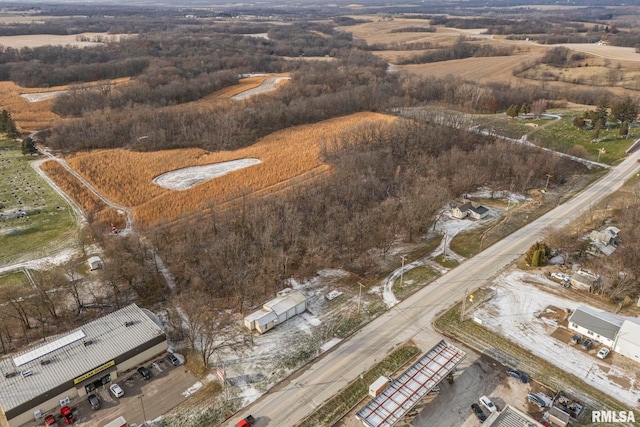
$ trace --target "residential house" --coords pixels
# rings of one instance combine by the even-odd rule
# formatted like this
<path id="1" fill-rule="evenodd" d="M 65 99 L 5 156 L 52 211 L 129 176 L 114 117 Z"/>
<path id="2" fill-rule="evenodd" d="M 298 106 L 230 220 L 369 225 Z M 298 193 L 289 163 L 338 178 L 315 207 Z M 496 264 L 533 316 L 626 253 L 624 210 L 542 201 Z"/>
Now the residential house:
<path id="1" fill-rule="evenodd" d="M 571 276 L 570 283 L 571 287 L 576 289 L 588 291 L 592 291 L 595 286 L 599 283 L 599 278 L 597 275 L 581 270 L 579 270 Z"/>
<path id="2" fill-rule="evenodd" d="M 469 217 L 476 219 L 480 219 L 484 218 L 488 215 L 489 211 L 486 207 L 480 205 L 474 206 L 473 202 L 467 201 L 463 203 L 461 202 L 455 202 L 451 204 L 451 210 L 453 218 L 462 219 Z"/>
<path id="3" fill-rule="evenodd" d="M 598 310 L 585 306 L 579 306 L 571 315 L 568 320 L 568 327 L 590 339 L 599 342 L 608 347 L 613 347 L 617 334 L 624 322 L 624 318 L 608 312 Z"/>

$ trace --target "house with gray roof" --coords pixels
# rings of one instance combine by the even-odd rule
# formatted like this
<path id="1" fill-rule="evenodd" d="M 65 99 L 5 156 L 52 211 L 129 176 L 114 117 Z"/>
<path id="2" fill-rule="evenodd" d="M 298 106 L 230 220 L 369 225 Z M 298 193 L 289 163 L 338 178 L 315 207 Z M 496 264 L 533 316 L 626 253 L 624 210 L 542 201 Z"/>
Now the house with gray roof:
<path id="1" fill-rule="evenodd" d="M 599 342 L 606 346 L 611 348 L 624 321 L 624 318 L 608 312 L 598 310 L 585 306 L 580 306 L 574 310 L 568 320 L 568 327 L 589 339 Z"/>

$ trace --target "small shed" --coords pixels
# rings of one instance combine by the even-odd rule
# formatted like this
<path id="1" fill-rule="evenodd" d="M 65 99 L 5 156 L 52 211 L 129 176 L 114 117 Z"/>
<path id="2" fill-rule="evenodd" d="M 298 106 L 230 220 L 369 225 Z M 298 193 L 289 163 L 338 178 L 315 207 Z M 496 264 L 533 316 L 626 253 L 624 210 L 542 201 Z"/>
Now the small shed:
<path id="1" fill-rule="evenodd" d="M 570 282 L 571 287 L 581 290 L 590 291 L 592 290 L 594 286 L 599 280 L 598 276 L 585 272 L 580 270 L 572 275 Z"/>
<path id="2" fill-rule="evenodd" d="M 101 259 L 97 256 L 92 256 L 87 259 L 87 262 L 89 266 L 91 271 L 92 271 L 103 268 L 103 264 Z"/>
<path id="3" fill-rule="evenodd" d="M 274 312 L 278 319 L 278 323 L 281 323 L 305 311 L 306 309 L 306 298 L 300 291 L 288 289 L 290 290 L 284 290 L 280 292 L 280 296 L 273 299 L 264 304 L 263 308 Z"/>
<path id="4" fill-rule="evenodd" d="M 482 219 L 486 217 L 488 215 L 489 211 L 486 207 L 480 205 L 476 207 L 471 207 L 468 211 L 469 216 L 470 216 L 475 219 Z"/>
<path id="5" fill-rule="evenodd" d="M 301 291 L 286 288 L 278 293 L 277 297 L 265 303 L 261 310 L 255 312 L 248 315 L 244 318 L 244 325 L 250 330 L 258 330 L 261 334 L 273 328 L 277 325 L 284 322 L 292 317 L 305 311 L 307 307 L 307 299 Z"/>

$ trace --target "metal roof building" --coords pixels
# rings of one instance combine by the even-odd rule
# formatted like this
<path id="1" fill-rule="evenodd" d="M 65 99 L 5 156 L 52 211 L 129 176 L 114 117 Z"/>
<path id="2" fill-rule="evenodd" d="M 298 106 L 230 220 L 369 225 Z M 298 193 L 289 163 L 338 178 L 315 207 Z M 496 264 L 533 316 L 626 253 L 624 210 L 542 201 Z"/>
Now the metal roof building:
<path id="1" fill-rule="evenodd" d="M 132 304 L 65 334 L 51 339 L 17 355 L 0 360 L 0 409 L 0 426 L 19 426 L 59 406 L 61 400 L 82 396 L 98 387 L 108 383 L 122 373 L 166 351 L 167 345 L 165 333 L 138 305 Z"/>
<path id="2" fill-rule="evenodd" d="M 466 353 L 442 340 L 409 368 L 356 414 L 356 418 L 360 420 L 366 427 L 390 427 L 402 420 L 405 415 L 464 359 Z"/>
<path id="3" fill-rule="evenodd" d="M 279 324 L 284 322 L 292 317 L 305 311 L 307 299 L 301 291 L 287 288 L 279 292 L 277 297 L 264 303 L 263 308 L 256 312 L 247 315 L 244 319 L 244 323 L 247 328 L 251 330 L 256 329 L 261 333 L 265 332 Z"/>
<path id="4" fill-rule="evenodd" d="M 541 424 L 527 414 L 508 405 L 501 411 L 490 415 L 483 425 L 483 427 L 543 427 Z"/>
<path id="5" fill-rule="evenodd" d="M 608 312 L 597 310 L 587 306 L 580 306 L 574 310 L 568 321 L 569 328 L 585 335 L 590 338 L 602 343 L 608 346 L 612 346 L 618 332 L 623 323 L 624 318 Z"/>
<path id="6" fill-rule="evenodd" d="M 640 363 L 640 319 L 636 318 L 625 319 L 618 333 L 613 349 L 616 352 L 635 361 Z"/>

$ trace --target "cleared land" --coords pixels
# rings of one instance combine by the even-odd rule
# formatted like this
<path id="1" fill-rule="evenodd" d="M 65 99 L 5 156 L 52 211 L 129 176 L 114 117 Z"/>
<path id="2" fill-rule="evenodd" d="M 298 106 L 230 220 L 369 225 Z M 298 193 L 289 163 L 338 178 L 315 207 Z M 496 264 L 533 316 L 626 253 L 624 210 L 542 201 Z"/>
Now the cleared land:
<path id="1" fill-rule="evenodd" d="M 99 150 L 77 154 L 67 159 L 68 163 L 104 195 L 115 202 L 133 209 L 135 220 L 148 224 L 177 217 L 188 212 L 224 205 L 248 194 L 263 195 L 279 191 L 296 184 L 315 179 L 330 170 L 330 166 L 320 161 L 320 153 L 323 143 L 331 141 L 336 135 L 361 126 L 386 125 L 394 121 L 395 117 L 373 113 L 358 113 L 321 122 L 316 124 L 300 126 L 274 133 L 262 139 L 252 146 L 237 150 L 211 153 L 200 149 L 185 149 L 146 153 L 133 152 L 120 149 L 112 150 Z M 164 173 L 188 167 L 208 165 L 246 158 L 260 159 L 261 163 L 202 183 L 184 191 L 172 191 L 154 184 L 153 179 Z M 77 194 L 70 193 L 75 199 Z"/>
<path id="2" fill-rule="evenodd" d="M 469 80 L 483 82 L 500 82 L 504 83 L 517 80 L 519 79 L 513 76 L 512 70 L 520 66 L 525 63 L 533 61 L 534 57 L 529 55 L 515 55 L 516 56 L 470 58 L 425 64 L 421 64 L 401 65 L 395 66 L 399 71 L 403 71 L 422 76 L 433 76 L 437 77 L 454 76 Z"/>
<path id="3" fill-rule="evenodd" d="M 29 35 L 5 36 L 0 36 L 0 45 L 13 48 L 34 47 L 50 45 L 69 45 L 79 47 L 88 47 L 100 45 L 103 42 L 95 41 L 81 41 L 84 40 L 95 40 L 102 38 L 105 40 L 119 40 L 121 35 L 102 33 L 80 33 L 82 34 L 62 35 L 39 34 Z"/>

